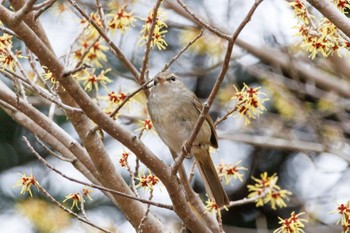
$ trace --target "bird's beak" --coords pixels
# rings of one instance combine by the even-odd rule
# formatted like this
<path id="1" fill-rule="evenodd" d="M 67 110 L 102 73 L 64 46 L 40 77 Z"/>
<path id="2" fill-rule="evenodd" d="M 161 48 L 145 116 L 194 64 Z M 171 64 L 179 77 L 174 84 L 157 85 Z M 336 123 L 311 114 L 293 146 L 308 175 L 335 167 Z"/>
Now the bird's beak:
<path id="1" fill-rule="evenodd" d="M 157 78 L 156 76 L 156 82 L 162 84 L 166 81 L 165 79 L 158 76 Z"/>

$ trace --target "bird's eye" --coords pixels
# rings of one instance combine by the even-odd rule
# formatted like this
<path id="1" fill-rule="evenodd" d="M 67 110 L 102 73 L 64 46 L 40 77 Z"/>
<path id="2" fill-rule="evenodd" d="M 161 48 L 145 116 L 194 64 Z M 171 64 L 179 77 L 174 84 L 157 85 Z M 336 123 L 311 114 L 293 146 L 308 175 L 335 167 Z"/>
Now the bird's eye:
<path id="1" fill-rule="evenodd" d="M 155 79 L 153 83 L 153 84 L 155 87 L 158 83 L 157 79 Z"/>
<path id="2" fill-rule="evenodd" d="M 171 81 L 175 81 L 176 79 L 176 77 L 175 76 L 171 76 L 170 79 Z"/>

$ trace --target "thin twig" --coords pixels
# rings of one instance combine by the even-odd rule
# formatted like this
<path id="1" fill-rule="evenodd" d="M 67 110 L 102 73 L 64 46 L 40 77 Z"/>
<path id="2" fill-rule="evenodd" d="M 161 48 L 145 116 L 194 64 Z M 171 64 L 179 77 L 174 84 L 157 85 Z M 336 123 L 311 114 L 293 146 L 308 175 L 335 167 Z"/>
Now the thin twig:
<path id="1" fill-rule="evenodd" d="M 204 29 L 202 29 L 198 35 L 192 40 L 177 54 L 166 64 L 164 66 L 161 71 L 162 72 L 166 71 L 184 52 L 193 44 L 203 35 Z"/>
<path id="2" fill-rule="evenodd" d="M 218 210 L 217 213 L 216 218 L 217 216 L 216 220 L 217 219 L 220 229 L 220 232 L 224 232 L 223 229 L 222 219 L 221 210 Z"/>
<path id="3" fill-rule="evenodd" d="M 269 189 L 266 189 L 264 192 L 259 195 L 249 198 L 244 198 L 240 200 L 232 201 L 226 206 L 220 208 L 219 210 L 228 209 L 235 206 L 239 206 L 247 204 L 252 203 L 261 198 L 264 198 L 268 193 Z"/>
<path id="4" fill-rule="evenodd" d="M 37 4 L 33 6 L 33 10 L 36 10 L 34 18 L 36 21 L 40 15 L 50 8 L 57 0 L 48 0 L 39 4 Z"/>
<path id="5" fill-rule="evenodd" d="M 157 23 L 158 14 L 158 10 L 162 1 L 163 0 L 157 0 L 157 2 L 153 10 L 152 24 L 148 33 L 147 43 L 146 43 L 144 56 L 140 74 L 139 78 L 139 82 L 142 86 L 143 83 L 145 83 L 145 74 L 147 73 L 148 67 L 149 57 L 151 48 L 151 44 L 153 39 L 153 34 L 155 27 Z"/>
<path id="6" fill-rule="evenodd" d="M 236 110 L 237 112 L 238 106 L 237 104 L 235 107 L 226 113 L 223 117 L 219 118 L 215 121 L 214 126 L 216 126 L 220 123 L 228 118 L 228 116 L 229 116 L 235 112 Z"/>
<path id="7" fill-rule="evenodd" d="M 80 202 L 80 205 L 82 214 L 87 221 L 89 221 L 89 217 L 88 219 L 85 209 L 85 200 L 82 198 L 81 198 Z M 82 195 L 80 192 L 81 197 L 82 197 Z"/>
<path id="8" fill-rule="evenodd" d="M 83 65 L 77 67 L 72 70 L 71 70 L 64 72 L 63 76 L 65 76 L 65 77 L 76 73 L 84 69 L 88 68 L 92 68 L 93 67 L 85 63 L 81 64 Z"/>
<path id="9" fill-rule="evenodd" d="M 135 163 L 134 177 L 137 176 L 138 176 L 139 172 L 140 162 L 138 158 L 139 157 L 137 157 L 136 156 Z M 141 138 L 145 130 L 145 128 L 141 128 L 143 129 L 141 130 L 138 136 L 138 139 L 142 139 Z"/>
<path id="10" fill-rule="evenodd" d="M 54 96 L 56 96 L 56 92 L 55 94 L 50 87 L 40 74 L 36 67 L 36 65 L 34 55 L 27 47 L 26 50 L 26 54 L 28 54 L 28 57 L 29 63 L 33 71 L 36 76 L 33 80 L 33 83 L 36 84 L 37 79 L 39 79 L 41 83 L 46 89 L 46 90 Z"/>
<path id="11" fill-rule="evenodd" d="M 0 31 L 2 31 L 2 32 L 10 35 L 16 38 L 18 38 L 17 34 L 11 30 L 3 26 L 0 26 Z"/>
<path id="12" fill-rule="evenodd" d="M 182 150 L 179 157 L 175 161 L 172 167 L 172 172 L 171 170 L 172 175 L 176 175 L 177 172 L 185 157 L 190 151 L 195 139 L 200 131 L 202 124 L 203 124 L 211 106 L 213 103 L 216 95 L 225 76 L 228 69 L 234 44 L 237 38 L 240 33 L 250 20 L 253 14 L 259 5 L 263 0 L 256 0 L 246 16 L 235 31 L 232 36 L 228 43 L 223 65 L 219 75 L 211 92 L 206 102 L 204 103 L 203 108 L 188 140 L 185 141 L 182 147 Z"/>
<path id="13" fill-rule="evenodd" d="M 152 79 L 148 81 L 141 86 L 133 92 L 128 95 L 127 96 L 121 103 L 110 115 L 110 117 L 114 119 L 117 114 L 122 107 L 135 95 L 142 90 L 148 87 L 146 86 L 154 80 Z"/>
<path id="14" fill-rule="evenodd" d="M 165 204 L 155 202 L 139 198 L 111 189 L 97 185 L 90 183 L 84 182 L 68 176 L 58 170 L 49 163 L 39 155 L 31 145 L 25 136 L 23 136 L 23 139 L 26 143 L 29 148 L 38 159 L 40 161 L 46 166 L 53 171 L 65 178 L 73 182 L 81 184 L 90 187 L 98 189 L 102 191 L 104 191 L 116 194 L 123 197 L 139 201 L 143 203 L 153 205 L 162 208 L 173 210 L 173 206 Z"/>
<path id="15" fill-rule="evenodd" d="M 64 57 L 65 57 L 64 63 L 65 61 L 65 66 L 68 67 L 69 63 L 69 57 L 71 53 L 71 52 L 73 49 L 73 47 L 82 36 L 87 29 L 90 25 L 86 25 L 83 29 L 76 34 L 71 42 L 69 47 L 68 48 Z M 76 65 L 76 67 L 79 66 L 83 62 L 81 61 L 78 62 L 82 62 L 78 65 Z M 82 58 L 83 56 L 80 57 Z M 81 60 L 83 59 L 79 59 Z"/>
<path id="16" fill-rule="evenodd" d="M 35 135 L 36 139 L 41 145 L 42 146 L 53 156 L 63 161 L 73 163 L 77 161 L 77 159 L 75 158 L 71 159 L 58 155 L 48 147 L 45 143 L 41 141 L 37 135 Z"/>
<path id="17" fill-rule="evenodd" d="M 37 185 L 38 189 L 43 193 L 53 202 L 60 208 L 71 215 L 72 215 L 79 220 L 89 225 L 102 231 L 107 233 L 111 233 L 111 232 L 100 227 L 91 222 L 75 213 L 69 209 L 64 206 L 52 196 L 40 185 Z"/>
<path id="18" fill-rule="evenodd" d="M 106 24 L 106 20 L 105 15 L 103 10 L 102 5 L 100 2 L 100 0 L 95 0 L 96 2 L 97 11 L 100 17 L 102 24 L 102 25 L 105 30 L 107 29 Z"/>
<path id="19" fill-rule="evenodd" d="M 56 1 L 58 0 L 47 0 L 45 1 L 44 1 L 35 5 L 34 5 L 32 9 L 34 10 L 38 10 L 45 7 L 49 5 L 51 5 Z"/>
<path id="20" fill-rule="evenodd" d="M 150 211 L 150 206 L 148 203 L 147 208 L 147 209 L 142 219 L 141 220 L 139 225 L 138 228 L 137 232 L 140 233 L 142 233 L 143 232 L 142 227 L 143 227 L 143 223 L 145 222 Z M 153 197 L 153 190 L 155 189 L 150 189 L 150 195 L 148 200 L 150 200 L 151 201 Z"/>
<path id="21" fill-rule="evenodd" d="M 29 79 L 28 78 L 25 73 L 23 68 L 17 57 L 13 52 L 11 49 L 6 49 L 8 53 L 9 53 L 13 60 L 16 65 L 16 66 L 25 79 Z M 18 85 L 19 90 L 21 95 L 24 100 L 28 102 L 27 98 L 22 81 L 20 80 L 16 80 L 15 85 Z"/>
<path id="22" fill-rule="evenodd" d="M 127 160 L 125 160 L 125 164 L 130 177 L 130 183 L 131 189 L 137 198 L 138 197 L 140 196 L 137 190 L 135 182 L 135 176 L 139 175 L 137 174 L 135 174 L 132 170 Z"/>
<path id="23" fill-rule="evenodd" d="M 181 6 L 187 13 L 191 15 L 194 20 L 200 25 L 208 30 L 213 33 L 220 37 L 225 39 L 226 40 L 230 40 L 232 39 L 231 36 L 224 33 L 219 30 L 218 29 L 211 26 L 205 22 L 196 15 L 195 16 L 194 12 L 189 9 L 183 1 L 179 0 L 177 0 L 178 4 L 181 5 Z"/>

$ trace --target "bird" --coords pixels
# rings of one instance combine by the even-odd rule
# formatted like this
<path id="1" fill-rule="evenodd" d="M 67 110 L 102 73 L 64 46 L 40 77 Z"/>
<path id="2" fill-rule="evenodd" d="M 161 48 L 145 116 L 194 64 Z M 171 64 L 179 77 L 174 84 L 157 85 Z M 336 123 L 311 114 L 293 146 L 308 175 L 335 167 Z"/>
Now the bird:
<path id="1" fill-rule="evenodd" d="M 184 142 L 188 140 L 194 128 L 203 107 L 195 94 L 185 86 L 183 82 L 174 73 L 162 72 L 155 77 L 152 85 L 150 91 L 147 104 L 150 117 L 152 121 L 154 128 L 161 139 L 170 149 L 178 154 L 181 153 Z M 229 200 L 220 180 L 209 152 L 210 146 L 218 149 L 218 139 L 214 124 L 209 114 L 207 114 L 203 123 L 194 141 L 191 151 L 204 184 L 206 192 L 211 200 L 215 202 L 218 208 L 222 207 L 229 204 Z"/>

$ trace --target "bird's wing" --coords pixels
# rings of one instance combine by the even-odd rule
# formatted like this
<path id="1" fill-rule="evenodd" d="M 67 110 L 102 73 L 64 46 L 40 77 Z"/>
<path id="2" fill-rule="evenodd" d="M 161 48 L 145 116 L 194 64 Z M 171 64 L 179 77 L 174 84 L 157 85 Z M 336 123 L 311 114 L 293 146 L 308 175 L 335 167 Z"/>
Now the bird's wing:
<path id="1" fill-rule="evenodd" d="M 209 124 L 212 132 L 210 140 L 211 144 L 214 148 L 218 148 L 218 139 L 215 127 L 213 121 L 208 113 L 206 116 L 206 120 Z M 193 103 L 195 107 L 198 111 L 200 113 L 202 111 L 203 107 L 202 103 L 199 101 L 197 97 L 193 94 L 194 98 L 193 99 Z"/>

